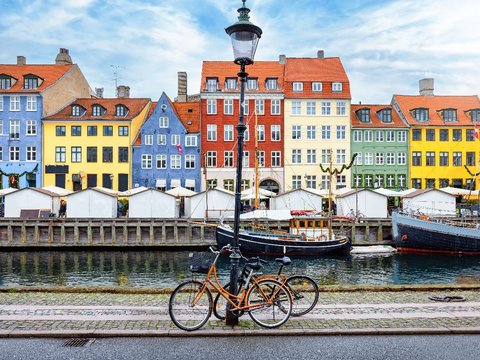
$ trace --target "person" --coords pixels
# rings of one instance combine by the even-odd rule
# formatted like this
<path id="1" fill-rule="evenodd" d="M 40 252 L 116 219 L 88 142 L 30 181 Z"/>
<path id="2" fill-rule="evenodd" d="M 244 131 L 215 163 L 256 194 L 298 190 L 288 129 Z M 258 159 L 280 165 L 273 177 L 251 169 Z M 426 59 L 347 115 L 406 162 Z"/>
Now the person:
<path id="1" fill-rule="evenodd" d="M 61 200 L 61 202 L 59 210 L 59 217 L 64 218 L 62 217 L 66 217 L 66 207 L 67 205 L 65 200 Z"/>

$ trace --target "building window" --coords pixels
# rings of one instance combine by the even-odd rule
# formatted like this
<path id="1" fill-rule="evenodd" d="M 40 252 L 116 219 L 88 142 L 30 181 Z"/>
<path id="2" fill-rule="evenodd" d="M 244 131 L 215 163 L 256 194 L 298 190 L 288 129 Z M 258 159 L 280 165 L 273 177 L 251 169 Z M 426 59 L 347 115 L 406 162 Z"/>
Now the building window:
<path id="1" fill-rule="evenodd" d="M 128 163 L 129 159 L 129 156 L 128 147 L 118 147 L 118 162 L 121 163 Z"/>
<path id="2" fill-rule="evenodd" d="M 466 132 L 466 141 L 474 141 L 475 139 L 474 130 L 472 129 L 467 129 Z"/>
<path id="3" fill-rule="evenodd" d="M 161 154 L 163 155 L 156 155 L 156 168 L 159 169 L 166 169 L 167 167 L 167 155 Z"/>
<path id="4" fill-rule="evenodd" d="M 385 132 L 386 138 L 386 142 L 394 142 L 395 140 L 395 131 L 391 130 L 386 130 Z"/>
<path id="5" fill-rule="evenodd" d="M 316 101 L 307 101 L 306 104 L 306 114 L 309 115 L 316 115 Z"/>
<path id="6" fill-rule="evenodd" d="M 370 110 L 367 108 L 363 109 L 359 109 L 357 112 L 357 116 L 360 122 L 365 123 L 369 123 L 370 121 Z"/>
<path id="7" fill-rule="evenodd" d="M 81 136 L 81 126 L 71 126 L 71 136 Z"/>
<path id="8" fill-rule="evenodd" d="M 375 164 L 378 165 L 384 165 L 384 154 L 381 152 L 377 152 L 375 155 Z"/>
<path id="9" fill-rule="evenodd" d="M 301 126 L 299 125 L 292 125 L 292 139 L 295 140 L 300 140 L 301 138 Z"/>
<path id="10" fill-rule="evenodd" d="M 73 105 L 72 108 L 72 116 L 81 116 L 82 112 L 83 114 L 82 107 L 78 105 L 77 105 Z"/>
<path id="11" fill-rule="evenodd" d="M 439 187 L 442 188 L 449 186 L 448 183 L 449 185 L 449 181 L 450 180 L 446 179 L 442 178 L 444 179 L 439 179 Z"/>
<path id="12" fill-rule="evenodd" d="M 223 185 L 224 189 L 225 189 L 232 192 L 234 191 L 234 180 L 232 179 L 224 179 L 223 181 Z"/>
<path id="13" fill-rule="evenodd" d="M 82 148 L 80 147 L 71 147 L 71 162 L 82 162 Z"/>
<path id="14" fill-rule="evenodd" d="M 249 129 L 248 124 L 247 124 L 244 134 L 244 139 L 245 143 L 247 141 L 249 141 L 249 131 L 250 133 Z"/>
<path id="15" fill-rule="evenodd" d="M 291 102 L 291 114 L 294 115 L 301 115 L 301 101 L 299 101 L 295 100 Z"/>
<path id="16" fill-rule="evenodd" d="M 271 141 L 280 141 L 281 139 L 281 130 L 280 125 L 271 125 Z"/>
<path id="17" fill-rule="evenodd" d="M 141 159 L 141 168 L 144 169 L 151 169 L 152 167 L 152 155 L 150 154 L 142 154 Z"/>
<path id="18" fill-rule="evenodd" d="M 217 141 L 217 125 L 213 124 L 208 124 L 207 127 L 207 141 Z"/>
<path id="19" fill-rule="evenodd" d="M 113 126 L 103 126 L 103 136 L 113 136 Z"/>
<path id="20" fill-rule="evenodd" d="M 206 180 L 207 184 L 207 188 L 210 189 L 215 189 L 217 186 L 218 180 L 216 179 L 208 179 Z"/>
<path id="21" fill-rule="evenodd" d="M 17 146 L 10 146 L 9 149 L 9 157 L 10 161 L 19 161 L 20 159 L 20 148 Z"/>
<path id="22" fill-rule="evenodd" d="M 224 167 L 234 167 L 234 152 L 232 151 L 224 151 Z"/>
<path id="23" fill-rule="evenodd" d="M 248 78 L 247 81 L 247 89 L 250 90 L 258 90 L 258 79 L 256 78 Z"/>
<path id="24" fill-rule="evenodd" d="M 249 100 L 247 99 L 245 99 L 243 103 L 243 110 L 244 115 L 248 115 L 249 113 Z M 241 103 L 239 102 L 240 107 L 238 108 L 241 108 Z"/>
<path id="25" fill-rule="evenodd" d="M 87 147 L 87 162 L 92 163 L 96 163 L 97 161 L 97 147 Z"/>
<path id="26" fill-rule="evenodd" d="M 475 110 L 471 110 L 470 113 L 471 121 L 474 122 L 480 122 L 480 109 L 473 109 Z"/>
<path id="27" fill-rule="evenodd" d="M 397 154 L 397 165 L 406 165 L 406 153 L 401 152 Z"/>
<path id="28" fill-rule="evenodd" d="M 153 145 L 153 135 L 144 135 L 144 144 L 147 145 Z"/>
<path id="29" fill-rule="evenodd" d="M 105 111 L 103 107 L 99 105 L 93 105 L 92 110 L 92 115 L 95 116 L 103 116 Z"/>
<path id="30" fill-rule="evenodd" d="M 322 175 L 321 178 L 321 189 L 325 190 L 328 189 L 329 189 L 330 183 L 330 175 Z"/>
<path id="31" fill-rule="evenodd" d="M 126 116 L 128 111 L 126 107 L 123 105 L 116 105 L 115 114 L 115 116 L 120 117 L 124 117 Z"/>
<path id="32" fill-rule="evenodd" d="M 406 142 L 407 140 L 407 131 L 405 131 L 401 130 L 403 131 L 398 131 L 397 136 L 397 141 L 400 142 Z"/>
<path id="33" fill-rule="evenodd" d="M 337 101 L 336 106 L 336 115 L 342 116 L 346 115 L 346 102 L 344 101 Z"/>
<path id="34" fill-rule="evenodd" d="M 421 189 L 421 179 L 412 179 L 412 187 L 416 189 Z"/>
<path id="35" fill-rule="evenodd" d="M 167 143 L 166 139 L 166 135 L 164 134 L 158 134 L 157 137 L 157 145 L 161 145 L 165 146 Z"/>
<path id="36" fill-rule="evenodd" d="M 38 87 L 38 78 L 29 76 L 24 78 L 24 89 L 37 89 Z"/>
<path id="37" fill-rule="evenodd" d="M 3 120 L 0 119 L 0 135 L 3 135 Z"/>
<path id="38" fill-rule="evenodd" d="M 27 146 L 26 149 L 26 161 L 35 161 L 37 160 L 36 153 L 37 155 L 36 147 L 34 146 Z"/>
<path id="39" fill-rule="evenodd" d="M 335 92 L 342 92 L 342 83 L 338 82 L 333 82 L 332 85 L 332 91 Z"/>
<path id="40" fill-rule="evenodd" d="M 440 129 L 440 141 L 448 141 L 449 139 L 449 130 L 447 129 Z"/>
<path id="41" fill-rule="evenodd" d="M 265 104 L 264 99 L 256 99 L 255 102 L 255 110 L 257 115 L 264 115 L 265 113 Z"/>
<path id="42" fill-rule="evenodd" d="M 475 152 L 466 152 L 466 165 L 469 166 L 475 166 Z"/>
<path id="43" fill-rule="evenodd" d="M 3 103 L 4 105 L 3 97 L 4 96 L 0 95 L 0 111 L 3 111 L 3 105 L 4 107 Z"/>
<path id="44" fill-rule="evenodd" d="M 336 152 L 336 160 L 337 164 L 345 164 L 346 162 L 346 150 L 344 149 L 337 149 Z"/>
<path id="45" fill-rule="evenodd" d="M 457 121 L 457 114 L 455 109 L 444 109 L 442 113 L 443 117 L 443 121 L 448 122 L 452 122 Z"/>
<path id="46" fill-rule="evenodd" d="M 341 125 L 337 125 L 336 128 L 336 136 L 337 140 L 345 140 L 346 138 L 346 126 Z"/>
<path id="47" fill-rule="evenodd" d="M 353 133 L 353 141 L 356 142 L 361 142 L 362 140 L 362 131 L 360 130 L 354 130 Z"/>
<path id="48" fill-rule="evenodd" d="M 228 90 L 236 90 L 237 88 L 237 78 L 226 78 L 225 83 L 225 89 Z"/>
<path id="49" fill-rule="evenodd" d="M 453 129 L 452 140 L 455 141 L 462 141 L 462 130 L 460 129 Z"/>
<path id="50" fill-rule="evenodd" d="M 421 166 L 422 162 L 421 157 L 422 156 L 421 152 L 412 152 L 412 166 Z"/>
<path id="51" fill-rule="evenodd" d="M 216 92 L 218 88 L 217 83 L 218 83 L 217 78 L 207 78 L 206 82 L 207 92 Z"/>
<path id="52" fill-rule="evenodd" d="M 293 92 L 302 92 L 303 90 L 303 83 L 301 82 L 293 82 Z"/>
<path id="53" fill-rule="evenodd" d="M 331 161 L 331 149 L 321 149 L 321 162 L 324 164 L 330 163 Z"/>
<path id="54" fill-rule="evenodd" d="M 375 176 L 375 180 L 374 187 L 376 188 L 383 187 L 384 185 L 384 179 L 383 175 L 377 175 Z"/>
<path id="55" fill-rule="evenodd" d="M 426 141 L 435 141 L 435 129 L 426 129 Z"/>
<path id="56" fill-rule="evenodd" d="M 169 126 L 169 121 L 168 117 L 159 117 L 159 128 L 168 128 Z"/>
<path id="57" fill-rule="evenodd" d="M 97 136 L 97 126 L 87 126 L 87 136 Z"/>
<path id="58" fill-rule="evenodd" d="M 388 174 L 386 177 L 386 186 L 389 188 L 393 188 L 395 185 L 395 176 L 392 174 Z"/>
<path id="59" fill-rule="evenodd" d="M 403 188 L 405 187 L 407 182 L 406 181 L 406 175 L 400 174 L 402 175 L 398 175 L 397 179 L 398 183 L 398 187 Z"/>
<path id="60" fill-rule="evenodd" d="M 357 152 L 353 155 L 355 156 L 354 164 L 357 165 L 362 165 L 363 163 L 362 153 L 361 152 Z"/>
<path id="61" fill-rule="evenodd" d="M 316 126 L 314 125 L 308 125 L 307 128 L 307 139 L 310 140 L 316 140 Z"/>
<path id="62" fill-rule="evenodd" d="M 55 148 L 55 161 L 63 163 L 66 162 L 66 148 L 62 146 L 58 146 L 56 147 Z"/>
<path id="63" fill-rule="evenodd" d="M 382 130 L 376 130 L 376 142 L 384 142 L 384 131 Z"/>
<path id="64" fill-rule="evenodd" d="M 301 162 L 301 149 L 292 149 L 292 164 L 300 164 Z"/>
<path id="65" fill-rule="evenodd" d="M 197 136 L 195 135 L 186 135 L 185 138 L 185 146 L 188 147 L 196 147 L 197 145 Z"/>
<path id="66" fill-rule="evenodd" d="M 331 104 L 330 102 L 322 101 L 321 105 L 321 109 L 322 115 L 330 115 L 331 113 Z"/>
<path id="67" fill-rule="evenodd" d="M 178 134 L 172 134 L 171 137 L 171 145 L 177 146 L 177 148 L 180 144 L 181 146 L 180 139 L 180 135 Z M 153 142 L 153 135 L 152 137 L 152 144 Z"/>
<path id="68" fill-rule="evenodd" d="M 217 167 L 217 152 L 215 151 L 207 151 L 207 167 Z"/>
<path id="69" fill-rule="evenodd" d="M 265 151 L 259 151 L 257 152 L 257 156 L 258 166 L 261 167 L 265 167 Z"/>
<path id="70" fill-rule="evenodd" d="M 10 111 L 20 111 L 20 96 L 10 96 Z"/>
<path id="71" fill-rule="evenodd" d="M 440 152 L 439 154 L 439 158 L 440 166 L 449 166 L 449 153 L 447 152 Z"/>
<path id="72" fill-rule="evenodd" d="M 321 129 L 322 139 L 323 140 L 330 140 L 331 138 L 331 127 L 328 125 L 322 125 Z"/>
<path id="73" fill-rule="evenodd" d="M 103 147 L 102 156 L 102 161 L 105 163 L 109 163 L 113 162 L 113 147 Z"/>
<path id="74" fill-rule="evenodd" d="M 391 109 L 382 109 L 380 112 L 381 121 L 384 123 L 391 123 L 392 121 L 392 114 Z"/>
<path id="75" fill-rule="evenodd" d="M 278 90 L 278 82 L 276 78 L 267 78 L 266 81 L 266 86 L 267 90 Z"/>
<path id="76" fill-rule="evenodd" d="M 453 166 L 462 166 L 462 153 L 460 152 L 453 152 Z"/>
<path id="77" fill-rule="evenodd" d="M 420 129 L 413 129 L 412 132 L 412 141 L 421 141 L 422 139 L 422 130 Z"/>
<path id="78" fill-rule="evenodd" d="M 271 154 L 271 166 L 274 167 L 280 167 L 281 165 L 281 152 L 279 151 L 272 151 Z"/>
<path id="79" fill-rule="evenodd" d="M 0 75 L 0 89 L 5 90 L 5 89 L 9 89 L 11 86 L 11 78 L 9 77 L 4 76 Z"/>
<path id="80" fill-rule="evenodd" d="M 265 125 L 257 125 L 257 140 L 260 141 L 265 141 Z"/>
<path id="81" fill-rule="evenodd" d="M 315 189 L 317 188 L 317 179 L 315 175 L 306 175 L 306 188 Z"/>
<path id="82" fill-rule="evenodd" d="M 250 162 L 249 151 L 245 151 L 243 152 L 242 163 L 242 167 L 244 168 L 248 168 L 250 166 Z"/>
<path id="83" fill-rule="evenodd" d="M 191 154 L 187 154 L 186 156 L 185 154 L 185 169 L 195 169 L 196 167 L 196 159 L 195 155 Z"/>
<path id="84" fill-rule="evenodd" d="M 301 175 L 292 175 L 292 189 L 301 189 L 301 184 L 302 182 Z"/>
<path id="85" fill-rule="evenodd" d="M 281 111 L 280 110 L 280 100 L 271 100 L 271 115 L 280 115 Z"/>
<path id="86" fill-rule="evenodd" d="M 170 169 L 181 169 L 181 155 L 171 155 L 170 158 Z"/>
<path id="87" fill-rule="evenodd" d="M 391 152 L 387 152 L 386 155 L 386 165 L 395 165 L 395 153 Z"/>
<path id="88" fill-rule="evenodd" d="M 373 165 L 373 153 L 371 152 L 365 152 L 364 159 L 365 160 L 364 165 Z"/>
<path id="89" fill-rule="evenodd" d="M 362 187 L 362 175 L 355 175 L 354 178 L 354 187 Z"/>
<path id="90" fill-rule="evenodd" d="M 316 150 L 314 149 L 307 149 L 307 163 L 310 164 L 316 164 Z"/>
<path id="91" fill-rule="evenodd" d="M 118 135 L 121 136 L 128 136 L 129 132 L 129 130 L 128 126 L 119 126 L 118 129 Z"/>
<path id="92" fill-rule="evenodd" d="M 224 99 L 224 114 L 227 115 L 232 115 L 234 114 L 233 109 L 233 99 Z"/>
<path id="93" fill-rule="evenodd" d="M 426 166 L 435 166 L 435 153 L 433 152 L 426 152 Z"/>
<path id="94" fill-rule="evenodd" d="M 35 96 L 27 96 L 26 111 L 36 111 L 37 109 L 37 97 Z"/>
<path id="95" fill-rule="evenodd" d="M 34 120 L 27 120 L 26 125 L 26 135 L 29 136 L 37 135 L 37 122 Z"/>
<path id="96" fill-rule="evenodd" d="M 312 91 L 315 92 L 322 92 L 322 82 L 312 82 Z"/>
<path id="97" fill-rule="evenodd" d="M 427 108 L 418 108 L 413 110 L 413 115 L 416 121 L 420 122 L 424 122 L 429 121 L 429 117 L 428 110 Z"/>

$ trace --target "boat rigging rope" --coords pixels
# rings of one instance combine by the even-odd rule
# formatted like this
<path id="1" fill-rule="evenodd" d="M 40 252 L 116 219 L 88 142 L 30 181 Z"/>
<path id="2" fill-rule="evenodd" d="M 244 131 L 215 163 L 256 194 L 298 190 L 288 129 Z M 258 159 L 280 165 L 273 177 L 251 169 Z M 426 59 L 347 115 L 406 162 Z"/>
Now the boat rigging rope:
<path id="1" fill-rule="evenodd" d="M 447 295 L 445 296 L 429 296 L 429 299 L 433 301 L 446 302 L 463 302 L 466 300 L 463 296 L 453 295 Z"/>

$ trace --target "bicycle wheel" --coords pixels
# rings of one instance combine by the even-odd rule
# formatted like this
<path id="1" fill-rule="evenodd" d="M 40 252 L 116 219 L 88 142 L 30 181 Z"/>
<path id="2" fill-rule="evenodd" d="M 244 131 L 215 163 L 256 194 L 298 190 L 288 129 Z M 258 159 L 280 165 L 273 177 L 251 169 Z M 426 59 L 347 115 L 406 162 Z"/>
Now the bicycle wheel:
<path id="1" fill-rule="evenodd" d="M 285 323 L 288 319 L 292 310 L 292 299 L 290 293 L 287 288 L 277 281 L 269 279 L 264 279 L 251 286 L 247 295 L 247 304 L 251 306 L 255 306 L 255 308 L 249 310 L 249 314 L 253 321 L 254 321 L 261 326 L 268 328 L 275 328 Z"/>
<path id="2" fill-rule="evenodd" d="M 172 294 L 169 301 L 169 315 L 176 326 L 187 331 L 192 331 L 201 328 L 208 320 L 212 312 L 212 296 L 209 289 L 205 288 L 204 292 L 200 295 L 203 285 L 200 281 L 190 280 L 179 285 Z"/>
<path id="3" fill-rule="evenodd" d="M 293 303 L 292 311 L 291 316 L 295 316 L 293 317 L 304 315 L 311 311 L 314 308 L 318 301 L 319 295 L 319 290 L 317 285 L 314 280 L 309 277 L 300 275 L 298 276 L 293 276 L 288 278 L 285 285 L 289 290 L 292 297 Z"/>
<path id="4" fill-rule="evenodd" d="M 227 299 L 218 293 L 217 294 L 213 302 L 213 315 L 220 320 L 225 320 L 226 316 L 226 310 L 228 302 Z M 233 315 L 237 317 L 241 317 L 244 313 L 244 311 L 242 310 L 233 310 Z M 227 284 L 222 287 L 228 291 L 231 283 L 227 283 Z M 243 290 L 240 287 L 241 282 L 239 282 L 239 291 Z"/>

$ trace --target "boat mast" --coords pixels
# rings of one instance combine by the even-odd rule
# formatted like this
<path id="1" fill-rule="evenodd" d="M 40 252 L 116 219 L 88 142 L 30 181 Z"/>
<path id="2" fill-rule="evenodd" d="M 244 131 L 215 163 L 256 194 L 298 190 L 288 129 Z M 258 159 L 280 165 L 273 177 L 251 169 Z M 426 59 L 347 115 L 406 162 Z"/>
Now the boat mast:
<path id="1" fill-rule="evenodd" d="M 329 181 L 328 205 L 328 218 L 329 216 L 330 220 L 328 223 L 328 232 L 329 234 L 328 239 L 331 240 L 332 238 L 332 223 L 331 225 L 332 215 L 331 211 L 332 205 L 332 186 L 333 172 L 330 172 L 329 175 L 330 176 Z M 333 150 L 331 147 L 330 152 L 330 169 L 334 168 L 333 167 Z"/>
<path id="2" fill-rule="evenodd" d="M 255 129 L 254 133 L 255 141 L 255 157 L 254 155 L 255 161 L 255 176 L 254 180 L 255 186 L 255 196 L 254 205 L 255 209 L 259 209 L 259 187 L 258 176 L 259 178 L 258 169 L 258 148 L 257 127 L 257 119 L 258 121 L 256 110 L 255 113 Z"/>
<path id="3" fill-rule="evenodd" d="M 203 154 L 204 158 L 204 174 L 206 181 L 206 187 L 205 194 L 206 204 L 205 217 L 205 221 L 208 221 L 208 196 L 209 186 L 207 172 L 207 153 L 205 153 Z"/>

